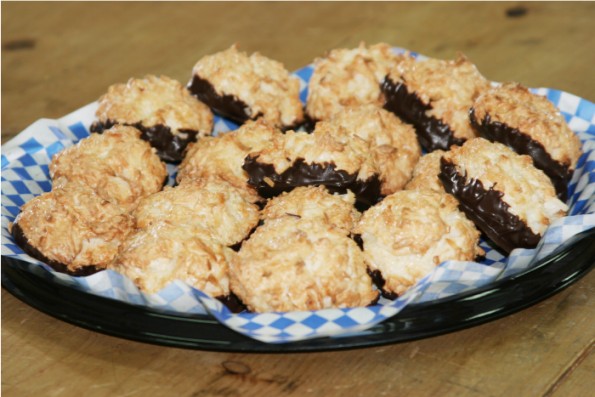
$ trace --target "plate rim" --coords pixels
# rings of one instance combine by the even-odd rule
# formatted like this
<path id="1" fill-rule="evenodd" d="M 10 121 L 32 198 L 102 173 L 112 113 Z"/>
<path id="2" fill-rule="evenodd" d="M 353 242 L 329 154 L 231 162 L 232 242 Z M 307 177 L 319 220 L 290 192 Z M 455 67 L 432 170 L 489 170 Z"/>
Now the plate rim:
<path id="1" fill-rule="evenodd" d="M 2 287 L 18 299 L 38 310 L 62 321 L 97 332 L 126 339 L 158 345 L 209 351 L 255 353 L 287 353 L 332 351 L 371 347 L 412 341 L 440 335 L 468 328 L 501 318 L 525 309 L 557 293 L 576 282 L 591 271 L 595 264 L 595 226 L 572 237 L 553 252 L 543 258 L 532 268 L 502 279 L 483 287 L 438 300 L 410 304 L 396 315 L 365 331 L 356 334 L 317 338 L 285 343 L 264 343 L 241 334 L 220 323 L 211 315 L 174 313 L 91 294 L 68 285 L 53 282 L 31 272 L 21 266 L 24 261 L 3 255 L 1 269 Z M 101 311 L 90 310 L 99 307 Z"/>

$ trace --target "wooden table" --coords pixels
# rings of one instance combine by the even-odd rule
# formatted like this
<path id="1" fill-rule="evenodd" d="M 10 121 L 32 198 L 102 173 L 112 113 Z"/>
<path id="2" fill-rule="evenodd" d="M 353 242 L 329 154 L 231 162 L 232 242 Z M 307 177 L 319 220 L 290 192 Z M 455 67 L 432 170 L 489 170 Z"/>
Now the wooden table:
<path id="1" fill-rule="evenodd" d="M 354 47 L 362 40 L 368 43 L 386 42 L 438 58 L 453 58 L 457 50 L 465 53 L 489 79 L 498 81 L 515 80 L 532 87 L 545 86 L 564 90 L 594 101 L 595 28 L 595 3 L 373 3 L 152 3 L 2 3 L 2 137 L 5 141 L 39 118 L 57 118 L 97 99 L 111 84 L 147 74 L 163 74 L 186 82 L 194 62 L 204 55 L 223 49 L 236 42 L 247 52 L 257 51 L 282 62 L 292 71 L 335 47 Z M 473 328 L 443 336 L 389 346 L 348 351 L 286 355 L 213 353 L 162 347 L 115 338 L 69 325 L 34 310 L 2 289 L 2 391 L 5 396 L 285 396 L 590 396 L 595 388 L 594 321 L 594 272 L 569 288 L 522 312 Z"/>

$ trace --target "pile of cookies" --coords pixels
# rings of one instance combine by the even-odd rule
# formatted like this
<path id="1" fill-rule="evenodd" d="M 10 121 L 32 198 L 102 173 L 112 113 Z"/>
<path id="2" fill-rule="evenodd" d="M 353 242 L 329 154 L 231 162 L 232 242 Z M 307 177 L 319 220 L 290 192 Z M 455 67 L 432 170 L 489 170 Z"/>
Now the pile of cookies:
<path id="1" fill-rule="evenodd" d="M 257 312 L 305 310 L 373 305 L 381 295 L 394 300 L 445 260 L 473 261 L 485 254 L 478 244 L 482 234 L 500 251 L 535 247 L 550 223 L 566 214 L 566 188 L 582 151 L 580 142 L 553 104 L 517 83 L 491 84 L 462 54 L 452 61 L 433 59 L 417 60 L 409 54 L 396 55 L 386 43 L 349 49 L 334 49 L 314 62 L 305 105 L 299 99 L 300 82 L 278 62 L 257 53 L 249 55 L 234 47 L 199 59 L 186 86 L 168 77 L 147 76 L 111 86 L 101 98 L 89 137 L 55 155 L 49 167 L 53 190 L 26 203 L 10 228 L 15 240 L 27 253 L 60 271 L 73 275 L 87 275 L 108 268 L 128 276 L 143 292 L 157 292 L 176 278 L 223 301 Z M 239 123 L 239 129 L 213 137 L 213 112 Z M 176 186 L 167 186 L 166 162 L 177 165 Z"/>

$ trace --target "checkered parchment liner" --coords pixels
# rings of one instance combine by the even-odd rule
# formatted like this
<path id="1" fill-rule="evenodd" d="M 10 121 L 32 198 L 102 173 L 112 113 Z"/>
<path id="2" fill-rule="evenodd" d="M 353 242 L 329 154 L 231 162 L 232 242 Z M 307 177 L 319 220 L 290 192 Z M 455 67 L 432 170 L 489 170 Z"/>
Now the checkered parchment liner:
<path id="1" fill-rule="evenodd" d="M 580 159 L 569 188 L 569 215 L 551 225 L 535 250 L 516 249 L 507 259 L 482 241 L 482 248 L 488 253 L 483 263 L 446 261 L 395 302 L 382 299 L 377 305 L 350 309 L 331 309 L 314 311 L 258 314 L 253 313 L 234 314 L 218 301 L 180 281 L 174 281 L 157 294 L 141 293 L 130 280 L 111 270 L 103 271 L 87 277 L 73 277 L 58 273 L 27 255 L 17 246 L 8 231 L 8 225 L 18 214 L 20 206 L 34 197 L 52 189 L 47 167 L 52 155 L 86 137 L 97 105 L 92 103 L 58 120 L 40 119 L 2 147 L 1 163 L 2 171 L 1 183 L 2 195 L 1 226 L 2 230 L 2 255 L 25 260 L 28 270 L 54 282 L 66 284 L 89 293 L 170 312 L 189 314 L 210 314 L 223 324 L 247 336 L 269 343 L 281 343 L 325 336 L 338 337 L 363 333 L 367 329 L 396 314 L 407 304 L 435 300 L 471 290 L 531 268 L 540 259 L 550 254 L 571 236 L 595 226 L 595 104 L 565 92 L 542 88 L 533 91 L 546 96 L 561 110 L 570 126 L 582 141 L 584 154 Z M 295 72 L 301 81 L 301 100 L 305 101 L 307 94 L 307 83 L 312 73 L 312 65 Z M 215 131 L 221 133 L 238 128 L 235 124 L 216 116 Z M 171 184 L 176 170 L 169 166 Z M 396 53 L 405 51 L 397 48 Z"/>

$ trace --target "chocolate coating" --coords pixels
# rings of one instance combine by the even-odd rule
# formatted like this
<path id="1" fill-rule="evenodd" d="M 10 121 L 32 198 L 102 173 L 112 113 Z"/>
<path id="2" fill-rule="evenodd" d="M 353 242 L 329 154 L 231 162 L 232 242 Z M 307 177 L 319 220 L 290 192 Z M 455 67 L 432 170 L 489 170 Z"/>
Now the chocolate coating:
<path id="1" fill-rule="evenodd" d="M 376 174 L 364 181 L 358 179 L 356 174 L 351 174 L 342 170 L 337 170 L 335 163 L 325 163 L 321 164 L 315 163 L 309 164 L 302 158 L 298 158 L 293 165 L 280 174 L 276 172 L 274 165 L 258 162 L 258 156 L 254 157 L 249 155 L 245 159 L 243 168 L 249 175 L 248 183 L 256 188 L 261 197 L 269 198 L 291 190 L 299 186 L 312 186 L 325 185 L 330 192 L 344 194 L 349 188 L 355 195 L 359 209 L 369 207 L 380 200 L 380 180 Z M 266 181 L 272 182 L 271 186 Z"/>
<path id="2" fill-rule="evenodd" d="M 424 104 L 418 96 L 414 93 L 409 93 L 405 84 L 401 83 L 395 83 L 391 80 L 387 76 L 381 85 L 381 89 L 385 96 L 386 102 L 383 108 L 392 112 L 404 120 L 414 125 L 420 145 L 429 152 L 439 149 L 448 151 L 451 145 L 462 145 L 466 140 L 454 137 L 454 133 L 447 124 L 432 116 L 427 116 L 426 111 L 431 110 L 433 106 Z"/>
<path id="3" fill-rule="evenodd" d="M 371 278 L 373 282 L 380 291 L 382 296 L 387 299 L 394 300 L 398 298 L 398 294 L 390 291 L 387 291 L 383 288 L 386 282 L 381 273 L 380 270 L 370 270 L 368 267 L 367 271 Z"/>
<path id="4" fill-rule="evenodd" d="M 209 81 L 194 75 L 186 87 L 190 93 L 196 97 L 200 101 L 208 105 L 214 112 L 239 124 L 243 124 L 249 120 L 255 120 L 264 114 L 258 113 L 249 117 L 245 110 L 251 107 L 245 102 L 233 95 L 219 95 L 213 86 Z M 281 126 L 281 131 L 296 130 L 304 123 L 297 120 L 296 124 Z"/>
<path id="5" fill-rule="evenodd" d="M 186 138 L 182 137 L 178 135 L 174 135 L 169 127 L 162 125 L 157 125 L 150 127 L 146 127 L 139 123 L 130 124 L 128 123 L 122 123 L 122 125 L 132 126 L 141 131 L 141 138 L 149 143 L 156 149 L 159 156 L 163 161 L 178 163 L 183 159 L 184 151 L 189 143 L 197 140 L 198 131 L 183 129 L 179 131 L 188 134 Z M 104 121 L 106 122 L 96 121 L 90 126 L 90 131 L 96 133 L 102 133 L 117 124 L 121 124 L 111 120 Z"/>
<path id="6" fill-rule="evenodd" d="M 302 124 L 303 130 L 308 133 L 312 133 L 314 131 L 316 124 L 319 120 L 316 119 L 311 117 L 311 116 L 306 113 L 304 117 L 304 121 Z"/>
<path id="7" fill-rule="evenodd" d="M 251 107 L 240 99 L 232 95 L 221 95 L 217 93 L 213 85 L 207 80 L 194 74 L 187 87 L 188 91 L 202 102 L 209 106 L 214 112 L 235 122 L 241 125 L 250 119 L 255 120 L 262 116 L 262 113 L 258 113 L 249 117 L 245 110 Z M 297 129 L 304 123 L 299 121 L 294 124 L 286 126 L 281 126 L 282 131 L 293 130 Z"/>
<path id="8" fill-rule="evenodd" d="M 520 154 L 529 155 L 533 160 L 535 167 L 543 171 L 551 180 L 556 190 L 559 199 L 565 201 L 567 197 L 567 186 L 572 176 L 572 172 L 568 165 L 563 164 L 553 159 L 542 144 L 519 130 L 511 127 L 504 123 L 492 120 L 488 113 L 481 121 L 478 121 L 472 108 L 469 115 L 471 124 L 481 136 L 491 141 L 499 142 L 509 147 L 516 152 Z"/>
<path id="9" fill-rule="evenodd" d="M 222 303 L 233 313 L 247 312 L 248 310 L 247 308 L 237 295 L 230 291 L 230 294 L 225 296 L 219 296 L 215 298 Z"/>
<path id="10" fill-rule="evenodd" d="M 503 193 L 492 188 L 486 190 L 481 181 L 476 179 L 467 180 L 466 176 L 459 174 L 456 169 L 455 165 L 442 158 L 441 163 L 441 171 L 438 177 L 444 186 L 446 191 L 456 197 L 459 201 L 459 207 L 476 225 L 482 231 L 501 249 L 509 253 L 515 248 L 533 248 L 538 244 L 541 236 L 534 233 L 520 218 L 509 211 L 510 206 L 502 200 Z"/>
<path id="11" fill-rule="evenodd" d="M 65 264 L 49 259 L 35 247 L 29 244 L 29 240 L 24 233 L 24 232 L 18 223 L 13 223 L 11 233 L 17 244 L 23 251 L 32 257 L 46 264 L 51 267 L 56 271 L 61 273 L 65 273 L 72 276 L 87 276 L 98 272 L 104 270 L 104 268 L 93 265 L 84 266 L 74 271 L 69 269 Z"/>
<path id="12" fill-rule="evenodd" d="M 361 234 L 351 234 L 351 236 L 350 236 L 356 243 L 361 250 L 365 249 L 364 248 L 364 245 L 363 240 L 361 236 Z"/>
<path id="13" fill-rule="evenodd" d="M 202 102 L 206 104 L 215 112 L 240 124 L 242 124 L 250 118 L 244 109 L 249 109 L 249 105 L 232 95 L 221 95 L 217 93 L 213 85 L 207 80 L 194 74 L 191 80 L 187 87 L 190 93 Z M 254 120 L 261 114 L 252 116 Z"/>

